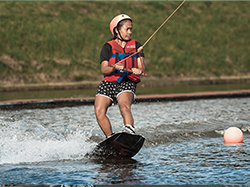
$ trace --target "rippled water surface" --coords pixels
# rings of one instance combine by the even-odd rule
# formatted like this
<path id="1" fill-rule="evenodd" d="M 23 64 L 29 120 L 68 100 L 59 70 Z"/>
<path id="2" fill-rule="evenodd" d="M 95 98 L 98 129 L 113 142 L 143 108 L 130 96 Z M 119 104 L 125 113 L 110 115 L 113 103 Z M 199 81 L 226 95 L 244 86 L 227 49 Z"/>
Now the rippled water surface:
<path id="1" fill-rule="evenodd" d="M 43 109 L 12 111 L 0 111 L 0 184 L 170 184 L 231 184 L 250 184 L 250 97 L 241 99 L 229 99 L 197 100 L 181 102 L 163 102 L 134 104 L 132 108 L 137 133 L 144 135 L 146 139 L 144 146 L 138 154 L 131 159 L 121 160 L 103 160 L 84 158 L 85 154 L 89 151 L 99 142 L 103 140 L 104 136 L 95 120 L 93 105 L 68 108 Z M 225 130 L 232 126 L 240 127 L 244 134 L 244 143 L 236 145 L 224 145 L 223 134 Z M 108 112 L 114 131 L 119 131 L 122 127 L 122 119 L 116 106 L 112 106 Z"/>

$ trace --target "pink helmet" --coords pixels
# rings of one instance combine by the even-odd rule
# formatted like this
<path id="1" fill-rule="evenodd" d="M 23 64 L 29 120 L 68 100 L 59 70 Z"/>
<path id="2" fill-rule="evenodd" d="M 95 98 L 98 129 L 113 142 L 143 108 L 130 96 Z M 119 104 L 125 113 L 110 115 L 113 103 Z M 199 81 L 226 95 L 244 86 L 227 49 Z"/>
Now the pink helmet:
<path id="1" fill-rule="evenodd" d="M 121 15 L 118 15 L 112 19 L 112 21 L 110 23 L 110 30 L 113 36 L 114 36 L 114 33 L 113 32 L 115 27 L 117 27 L 118 23 L 123 20 L 128 19 L 132 21 L 132 20 L 128 15 L 124 14 L 119 14 Z"/>

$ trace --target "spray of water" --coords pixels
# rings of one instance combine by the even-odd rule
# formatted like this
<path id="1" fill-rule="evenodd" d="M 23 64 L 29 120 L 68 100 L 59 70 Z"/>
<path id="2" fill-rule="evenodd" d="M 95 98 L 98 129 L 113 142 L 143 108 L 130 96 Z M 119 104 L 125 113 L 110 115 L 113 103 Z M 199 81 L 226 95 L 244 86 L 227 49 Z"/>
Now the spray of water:
<path id="1" fill-rule="evenodd" d="M 9 163 L 13 164 L 17 163 L 38 162 L 61 160 L 76 160 L 83 159 L 84 155 L 92 149 L 97 144 L 89 139 L 96 127 L 91 123 L 87 125 L 82 122 L 80 118 L 78 121 L 77 117 L 71 117 L 67 114 L 70 109 L 66 109 L 63 113 L 59 108 L 59 111 L 38 110 L 22 111 L 13 111 L 12 114 L 6 115 L 0 119 L 0 164 L 4 164 Z"/>

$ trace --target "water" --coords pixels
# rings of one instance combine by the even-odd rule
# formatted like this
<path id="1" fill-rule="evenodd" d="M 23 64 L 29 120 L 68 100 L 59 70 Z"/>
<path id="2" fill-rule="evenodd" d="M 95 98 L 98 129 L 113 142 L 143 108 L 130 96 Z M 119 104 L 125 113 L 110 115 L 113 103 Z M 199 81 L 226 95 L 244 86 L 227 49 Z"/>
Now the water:
<path id="1" fill-rule="evenodd" d="M 232 185 L 250 185 L 250 98 L 237 99 L 196 100 L 181 102 L 166 102 L 144 103 L 135 104 L 132 108 L 137 132 L 145 136 L 146 140 L 143 147 L 139 153 L 131 159 L 119 160 L 103 160 L 84 158 L 85 154 L 91 150 L 97 143 L 104 139 L 103 134 L 96 123 L 93 106 L 81 106 L 69 108 L 43 109 L 12 111 L 0 111 L 0 184 L 147 184 L 158 185 L 162 184 L 175 185 L 189 184 L 198 185 L 213 185 L 217 184 Z M 225 130 L 232 126 L 240 127 L 244 134 L 244 143 L 230 146 L 224 145 L 223 134 Z M 114 131 L 119 131 L 122 127 L 122 121 L 117 106 L 112 106 L 108 112 Z"/>

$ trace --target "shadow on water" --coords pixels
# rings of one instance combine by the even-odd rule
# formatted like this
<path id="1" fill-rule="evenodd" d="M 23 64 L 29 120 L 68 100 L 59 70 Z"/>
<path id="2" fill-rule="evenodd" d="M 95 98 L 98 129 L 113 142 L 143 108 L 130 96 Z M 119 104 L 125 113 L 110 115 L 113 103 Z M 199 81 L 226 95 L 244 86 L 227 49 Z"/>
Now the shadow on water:
<path id="1" fill-rule="evenodd" d="M 99 175 L 98 177 L 93 177 L 91 178 L 99 182 L 96 183 L 103 184 L 141 184 L 144 182 L 140 181 L 145 177 L 137 173 L 138 167 L 141 163 L 136 160 L 131 158 L 109 158 L 105 159 L 105 158 L 101 159 L 96 158 L 92 159 L 90 157 L 89 161 L 95 164 L 97 164 L 97 167 L 92 169 L 97 171 Z"/>
<path id="2" fill-rule="evenodd" d="M 137 164 L 138 162 L 138 161 L 132 158 L 100 158 L 94 157 L 96 158 L 88 158 L 89 161 L 94 163 L 97 164 L 101 164 L 120 165 L 120 166 L 124 165 L 133 164 Z"/>

